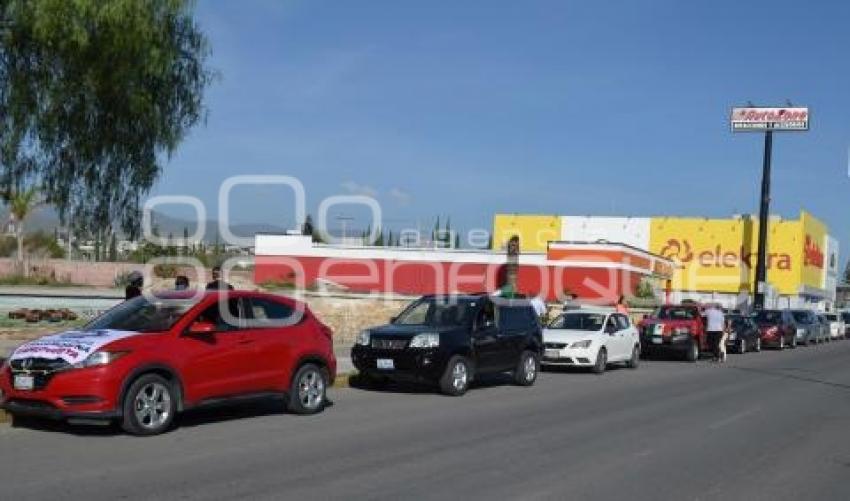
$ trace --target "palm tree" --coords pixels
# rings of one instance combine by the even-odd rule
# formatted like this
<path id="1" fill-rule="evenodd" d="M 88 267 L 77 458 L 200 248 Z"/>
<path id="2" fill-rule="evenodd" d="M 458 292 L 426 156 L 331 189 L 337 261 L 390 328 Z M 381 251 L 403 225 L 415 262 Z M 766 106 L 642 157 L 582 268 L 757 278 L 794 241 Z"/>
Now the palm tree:
<path id="1" fill-rule="evenodd" d="M 24 261 L 24 221 L 41 202 L 38 197 L 39 191 L 37 188 L 32 187 L 22 190 L 6 193 L 4 197 L 5 201 L 9 208 L 9 213 L 10 220 L 14 225 L 17 244 L 17 259 L 19 271 L 25 272 Z"/>

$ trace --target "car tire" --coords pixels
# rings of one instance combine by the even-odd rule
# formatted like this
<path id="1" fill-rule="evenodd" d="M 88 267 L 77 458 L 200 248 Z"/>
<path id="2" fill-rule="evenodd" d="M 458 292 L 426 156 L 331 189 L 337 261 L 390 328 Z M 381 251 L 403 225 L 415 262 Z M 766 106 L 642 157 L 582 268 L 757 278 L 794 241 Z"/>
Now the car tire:
<path id="1" fill-rule="evenodd" d="M 641 352 L 639 346 L 635 345 L 633 349 L 631 358 L 626 362 L 626 367 L 630 369 L 637 369 L 639 366 L 641 356 Z"/>
<path id="2" fill-rule="evenodd" d="M 517 368 L 514 372 L 514 380 L 517 385 L 522 386 L 532 386 L 535 382 L 540 371 L 540 361 L 538 355 L 530 351 L 524 351 L 520 357 Z"/>
<path id="3" fill-rule="evenodd" d="M 301 366 L 296 372 L 292 379 L 286 401 L 286 409 L 291 413 L 301 415 L 315 414 L 322 411 L 327 403 L 328 373 L 322 368 L 310 362 Z"/>
<path id="4" fill-rule="evenodd" d="M 442 393 L 449 396 L 461 396 L 465 394 L 469 387 L 472 376 L 472 370 L 469 362 L 465 357 L 458 355 L 451 357 L 441 378 L 439 386 Z"/>
<path id="5" fill-rule="evenodd" d="M 129 434 L 139 436 L 149 436 L 161 434 L 171 428 L 178 405 L 176 393 L 170 381 L 157 374 L 144 374 L 134 380 L 126 391 L 122 405 L 122 413 L 121 428 Z"/>
<path id="6" fill-rule="evenodd" d="M 739 354 L 743 354 L 747 353 L 747 346 L 746 339 L 742 338 L 739 342 L 737 352 Z"/>
<path id="7" fill-rule="evenodd" d="M 603 347 L 598 350 L 595 364 L 592 368 L 592 372 L 595 374 L 603 374 L 607 367 L 607 350 Z"/>
<path id="8" fill-rule="evenodd" d="M 700 351 L 698 342 L 696 340 L 692 340 L 685 355 L 686 361 L 691 362 L 697 362 L 699 358 Z"/>
<path id="9" fill-rule="evenodd" d="M 756 352 L 761 352 L 762 349 L 761 340 L 760 336 L 756 338 L 756 340 L 755 345 L 753 351 Z"/>

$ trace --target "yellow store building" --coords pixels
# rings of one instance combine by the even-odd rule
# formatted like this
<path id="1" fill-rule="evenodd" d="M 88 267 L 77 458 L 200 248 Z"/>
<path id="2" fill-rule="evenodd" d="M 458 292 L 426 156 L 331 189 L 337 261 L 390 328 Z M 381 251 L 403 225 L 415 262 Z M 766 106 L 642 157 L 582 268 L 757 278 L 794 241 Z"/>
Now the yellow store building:
<path id="1" fill-rule="evenodd" d="M 527 253 L 545 252 L 549 241 L 600 241 L 619 242 L 673 259 L 678 265 L 670 284 L 659 284 L 659 288 L 669 287 L 674 301 L 687 299 L 719 301 L 731 307 L 740 307 L 749 303 L 753 285 L 757 259 L 758 221 L 756 217 L 740 216 L 724 219 L 665 217 L 642 218 L 499 214 L 494 217 L 493 232 L 493 247 L 500 250 L 512 235 L 519 235 L 521 251 Z M 767 305 L 777 307 L 830 306 L 835 299 L 835 288 L 839 258 L 837 241 L 831 237 L 825 224 L 804 210 L 796 220 L 771 218 L 768 233 L 768 276 Z"/>

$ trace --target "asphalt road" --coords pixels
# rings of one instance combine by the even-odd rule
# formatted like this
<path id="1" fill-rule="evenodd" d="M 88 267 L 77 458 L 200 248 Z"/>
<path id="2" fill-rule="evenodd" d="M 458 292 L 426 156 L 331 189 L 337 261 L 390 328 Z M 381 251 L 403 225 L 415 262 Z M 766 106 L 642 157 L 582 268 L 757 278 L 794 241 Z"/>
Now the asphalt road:
<path id="1" fill-rule="evenodd" d="M 127 437 L 112 430 L 48 426 L 0 427 L 0 496 L 6 499 L 84 498 L 89 499 L 240 499 L 450 499 L 747 499 L 850 499 L 850 341 L 788 351 L 731 356 L 725 365 L 663 361 L 646 362 L 637 370 L 617 369 L 600 376 L 582 373 L 545 373 L 533 388 L 519 388 L 495 379 L 457 399 L 401 387 L 382 392 L 352 389 L 332 390 L 334 405 L 319 416 L 306 417 L 278 414 L 272 405 L 189 414 L 172 433 L 152 438 Z"/>

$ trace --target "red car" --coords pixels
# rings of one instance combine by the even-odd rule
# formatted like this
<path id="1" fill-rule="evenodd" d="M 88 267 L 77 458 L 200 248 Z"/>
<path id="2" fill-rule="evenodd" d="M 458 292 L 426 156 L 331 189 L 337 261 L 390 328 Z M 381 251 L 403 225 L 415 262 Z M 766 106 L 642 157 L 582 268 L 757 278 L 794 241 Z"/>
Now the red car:
<path id="1" fill-rule="evenodd" d="M 703 306 L 693 303 L 686 303 L 679 305 L 668 305 L 662 306 L 655 311 L 652 316 L 645 318 L 639 325 L 641 352 L 644 356 L 651 356 L 657 353 L 674 353 L 684 357 L 688 361 L 694 362 L 698 360 L 701 351 L 706 351 L 708 346 Z"/>
<path id="2" fill-rule="evenodd" d="M 13 415 L 29 415 L 86 423 L 118 420 L 129 434 L 152 435 L 164 432 L 172 425 L 176 413 L 205 405 L 253 397 L 284 396 L 288 411 L 306 415 L 321 411 L 326 403 L 326 387 L 333 383 L 336 369 L 331 330 L 317 319 L 305 305 L 285 297 L 253 292 L 211 292 L 194 297 L 189 293 L 168 293 L 151 300 L 138 296 L 111 309 L 80 330 L 51 335 L 29 342 L 16 349 L 0 370 L 0 407 Z"/>

